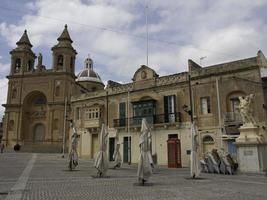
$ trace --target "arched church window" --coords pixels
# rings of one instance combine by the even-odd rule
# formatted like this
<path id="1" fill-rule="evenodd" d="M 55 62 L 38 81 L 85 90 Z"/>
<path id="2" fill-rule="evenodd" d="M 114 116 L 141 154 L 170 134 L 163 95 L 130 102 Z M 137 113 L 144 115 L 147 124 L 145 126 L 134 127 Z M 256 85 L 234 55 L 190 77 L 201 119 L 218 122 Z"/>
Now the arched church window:
<path id="1" fill-rule="evenodd" d="M 37 97 L 34 102 L 35 105 L 42 105 L 46 104 L 46 99 L 42 97 Z"/>
<path id="2" fill-rule="evenodd" d="M 58 121 L 58 119 L 54 119 L 53 124 L 53 128 L 54 130 L 58 130 L 59 119 Z"/>
<path id="3" fill-rule="evenodd" d="M 56 86 L 55 91 L 55 96 L 60 96 L 60 86 Z"/>
<path id="4" fill-rule="evenodd" d="M 74 64 L 74 58 L 72 56 L 70 59 L 70 69 L 73 70 Z"/>
<path id="5" fill-rule="evenodd" d="M 27 66 L 28 70 L 28 71 L 32 71 L 33 69 L 33 62 L 34 61 L 30 60 L 28 62 L 28 68 Z"/>
<path id="6" fill-rule="evenodd" d="M 59 55 L 57 58 L 57 65 L 59 66 L 63 66 L 63 55 Z"/>
<path id="7" fill-rule="evenodd" d="M 15 61 L 15 72 L 19 72 L 19 71 L 21 67 L 21 59 L 19 58 L 18 57 Z"/>
<path id="8" fill-rule="evenodd" d="M 16 98 L 17 94 L 17 90 L 15 88 L 12 90 L 12 94 L 11 97 L 12 95 L 12 99 Z"/>
<path id="9" fill-rule="evenodd" d="M 14 120 L 10 120 L 8 125 L 8 129 L 9 131 L 13 131 L 14 129 Z"/>

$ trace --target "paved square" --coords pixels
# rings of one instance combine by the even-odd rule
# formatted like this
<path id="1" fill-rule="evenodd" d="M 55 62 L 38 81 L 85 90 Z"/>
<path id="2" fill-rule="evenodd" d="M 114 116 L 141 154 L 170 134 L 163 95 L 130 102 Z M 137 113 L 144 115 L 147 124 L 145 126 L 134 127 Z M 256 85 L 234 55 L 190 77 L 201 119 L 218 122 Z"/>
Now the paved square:
<path id="1" fill-rule="evenodd" d="M 202 180 L 188 180 L 189 169 L 169 169 L 162 167 L 157 168 L 150 181 L 149 186 L 136 186 L 137 180 L 136 174 L 138 166 L 134 165 L 129 166 L 126 164 L 120 169 L 109 169 L 108 174 L 109 178 L 104 178 L 98 179 L 93 177 L 96 173 L 92 160 L 80 160 L 79 165 L 75 171 L 68 171 L 67 166 L 67 158 L 62 159 L 60 154 L 39 154 L 17 153 L 5 153 L 0 155 L 0 200 L 9 199 L 15 199 L 33 200 L 64 199 L 68 200 L 81 199 L 105 199 L 112 200 L 143 199 L 194 200 L 224 199 L 247 200 L 265 200 L 267 197 L 267 178 L 259 175 L 233 175 L 201 174 Z"/>

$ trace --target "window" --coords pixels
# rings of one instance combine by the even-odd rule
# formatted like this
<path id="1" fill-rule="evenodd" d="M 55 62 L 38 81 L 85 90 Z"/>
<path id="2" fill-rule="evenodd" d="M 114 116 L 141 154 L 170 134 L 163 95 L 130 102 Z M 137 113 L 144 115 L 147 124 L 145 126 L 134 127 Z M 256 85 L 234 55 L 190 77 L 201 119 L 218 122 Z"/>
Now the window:
<path id="1" fill-rule="evenodd" d="M 176 120 L 176 96 L 174 95 L 170 95 L 172 96 L 164 96 L 164 114 L 165 122 L 175 122 Z"/>
<path id="2" fill-rule="evenodd" d="M 17 94 L 17 90 L 15 89 L 13 89 L 12 92 L 11 98 L 14 99 L 16 98 Z"/>
<path id="3" fill-rule="evenodd" d="M 32 71 L 34 67 L 33 66 L 34 64 L 32 60 L 29 60 L 28 63 L 28 71 Z"/>
<path id="4" fill-rule="evenodd" d="M 35 105 L 41 105 L 46 104 L 46 99 L 42 97 L 37 97 L 34 102 Z"/>
<path id="5" fill-rule="evenodd" d="M 234 98 L 230 98 L 231 106 L 231 108 L 232 112 L 237 113 L 238 113 L 238 108 L 240 103 L 240 99 L 239 101 L 238 97 L 232 97 Z"/>
<path id="6" fill-rule="evenodd" d="M 76 120 L 80 120 L 80 108 L 78 106 L 76 109 Z"/>
<path id="7" fill-rule="evenodd" d="M 60 86 L 56 86 L 55 91 L 55 96 L 59 96 L 60 94 Z"/>
<path id="8" fill-rule="evenodd" d="M 214 139 L 210 136 L 208 135 L 203 138 L 203 143 L 205 144 L 209 143 L 207 144 L 211 143 L 214 143 Z"/>
<path id="9" fill-rule="evenodd" d="M 21 59 L 19 58 L 18 57 L 15 61 L 15 73 L 19 72 L 21 67 Z"/>
<path id="10" fill-rule="evenodd" d="M 74 66 L 74 58 L 72 56 L 70 59 L 70 66 L 71 72 L 73 70 Z"/>
<path id="11" fill-rule="evenodd" d="M 211 97 L 202 97 L 200 98 L 201 108 L 201 114 L 205 114 L 203 115 L 210 113 L 211 113 L 210 98 Z"/>
<path id="12" fill-rule="evenodd" d="M 63 66 L 63 55 L 59 55 L 57 58 L 57 65 L 59 66 Z"/>
<path id="13" fill-rule="evenodd" d="M 125 126 L 126 124 L 126 104 L 125 102 L 121 102 L 119 105 L 119 126 Z"/>
<path id="14" fill-rule="evenodd" d="M 58 126 L 59 120 L 58 119 L 54 119 L 53 125 L 53 129 L 56 130 L 58 130 Z"/>
<path id="15" fill-rule="evenodd" d="M 141 124 L 142 118 L 146 118 L 147 122 L 151 124 L 151 123 L 153 124 L 154 123 L 155 107 L 155 101 L 153 100 L 145 100 L 147 101 L 134 102 L 133 105 L 133 125 L 137 125 Z"/>
<path id="16" fill-rule="evenodd" d="M 8 125 L 8 129 L 9 131 L 13 131 L 14 129 L 14 120 L 10 120 Z"/>

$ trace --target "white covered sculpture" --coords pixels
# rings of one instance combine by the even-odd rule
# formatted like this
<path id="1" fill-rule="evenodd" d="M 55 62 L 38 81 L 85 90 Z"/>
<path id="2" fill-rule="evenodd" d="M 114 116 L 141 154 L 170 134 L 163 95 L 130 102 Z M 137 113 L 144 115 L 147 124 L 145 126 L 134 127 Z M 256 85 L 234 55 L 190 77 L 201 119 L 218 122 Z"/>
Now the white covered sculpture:
<path id="1" fill-rule="evenodd" d="M 199 177 L 200 171 L 199 163 L 198 150 L 199 145 L 198 142 L 198 137 L 195 124 L 194 121 L 191 125 L 191 129 L 193 140 L 192 138 L 192 143 L 191 160 L 191 168 L 190 172 L 191 178 L 195 178 Z"/>
<path id="2" fill-rule="evenodd" d="M 96 156 L 94 165 L 95 167 L 98 171 L 97 175 L 99 176 L 97 177 L 102 177 L 106 176 L 106 174 L 108 167 L 108 162 L 106 150 L 107 150 L 107 140 L 108 132 L 106 130 L 105 124 L 102 124 L 101 132 L 100 134 L 99 149 L 100 147 L 99 151 Z"/>
<path id="3" fill-rule="evenodd" d="M 122 162 L 122 160 L 120 152 L 120 145 L 119 140 L 118 131 L 116 131 L 115 138 L 115 147 L 113 155 L 113 158 L 115 162 L 114 169 L 121 166 Z"/>
<path id="4" fill-rule="evenodd" d="M 139 142 L 140 151 L 140 155 L 139 159 L 137 177 L 138 175 L 138 181 L 144 185 L 145 182 L 148 181 L 149 178 L 152 174 L 152 170 L 153 162 L 151 154 L 150 146 L 151 138 L 149 138 L 149 132 L 150 130 L 147 121 L 143 117 L 142 121 L 141 130 L 141 134 Z"/>
<path id="5" fill-rule="evenodd" d="M 77 134 L 76 127 L 75 129 L 74 125 L 72 121 L 70 121 L 70 125 L 73 130 L 73 134 L 71 138 L 71 150 L 69 156 L 69 169 L 71 170 L 75 168 L 78 164 L 78 155 L 77 150 L 79 137 L 81 137 Z"/>

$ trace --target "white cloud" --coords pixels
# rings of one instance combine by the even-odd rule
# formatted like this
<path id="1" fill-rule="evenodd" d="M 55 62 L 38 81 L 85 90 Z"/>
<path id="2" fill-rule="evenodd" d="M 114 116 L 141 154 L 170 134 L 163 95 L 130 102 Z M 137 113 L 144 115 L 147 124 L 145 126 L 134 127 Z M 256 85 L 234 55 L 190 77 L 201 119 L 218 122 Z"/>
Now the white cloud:
<path id="1" fill-rule="evenodd" d="M 255 56 L 258 49 L 267 50 L 267 39 L 263 36 L 267 35 L 266 19 L 259 16 L 264 13 L 267 7 L 267 0 L 259 0 L 252 3 L 248 0 L 230 0 L 218 1 L 206 0 L 200 1 L 190 0 L 184 1 L 164 0 L 148 1 L 149 9 L 149 36 L 154 39 L 149 42 L 149 63 L 160 75 L 187 70 L 187 62 L 189 58 L 199 62 L 200 57 L 207 56 L 203 63 L 207 65 L 246 57 Z M 104 80 L 112 79 L 116 81 L 130 81 L 135 70 L 141 65 L 146 63 L 146 41 L 133 35 L 145 37 L 145 1 L 119 0 L 90 0 L 86 1 L 76 0 L 69 1 L 65 0 L 38 0 L 28 3 L 29 12 L 16 23 L 8 24 L 3 21 L 0 25 L 0 34 L 6 38 L 12 47 L 22 34 L 23 30 L 27 28 L 30 39 L 35 47 L 40 47 L 50 54 L 50 48 L 56 43 L 56 39 L 61 32 L 65 23 L 69 23 L 69 31 L 74 42 L 74 46 L 77 50 L 79 63 L 83 63 L 83 59 L 90 53 L 97 64 L 95 69 Z M 168 41 L 173 44 L 165 43 L 159 41 Z M 77 66 L 79 71 L 82 66 Z M 109 30 L 118 30 L 113 32 Z"/>

